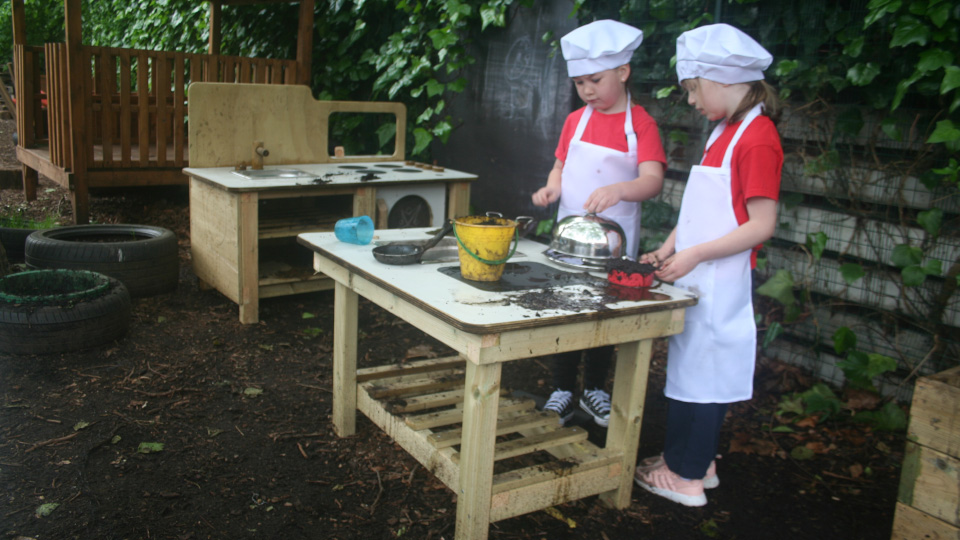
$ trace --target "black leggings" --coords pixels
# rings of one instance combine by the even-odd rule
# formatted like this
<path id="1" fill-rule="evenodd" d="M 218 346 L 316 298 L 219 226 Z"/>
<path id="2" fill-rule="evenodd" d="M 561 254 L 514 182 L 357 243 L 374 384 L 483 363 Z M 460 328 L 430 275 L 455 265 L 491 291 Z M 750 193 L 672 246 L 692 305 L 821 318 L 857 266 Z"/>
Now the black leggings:
<path id="1" fill-rule="evenodd" d="M 584 389 L 588 390 L 597 388 L 604 389 L 612 360 L 615 346 L 605 346 L 583 351 L 573 351 L 554 355 L 551 360 L 551 370 L 554 389 L 562 389 L 576 393 L 578 373 L 581 357 L 584 361 Z"/>
<path id="2" fill-rule="evenodd" d="M 718 449 L 720 432 L 728 406 L 728 403 L 689 403 L 668 398 L 667 428 L 664 449 L 664 458 L 670 470 L 686 479 L 696 479 L 703 478 L 710 463 L 714 459 Z"/>

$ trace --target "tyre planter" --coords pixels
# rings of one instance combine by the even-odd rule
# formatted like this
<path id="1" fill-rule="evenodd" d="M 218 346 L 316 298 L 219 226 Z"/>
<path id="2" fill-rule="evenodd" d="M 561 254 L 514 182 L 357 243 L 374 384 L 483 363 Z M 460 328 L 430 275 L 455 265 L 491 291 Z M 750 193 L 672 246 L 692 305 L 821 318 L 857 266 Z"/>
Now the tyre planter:
<path id="1" fill-rule="evenodd" d="M 55 268 L 85 270 L 93 271 L 113 277 L 124 283 L 131 297 L 144 297 L 175 291 L 178 282 L 179 269 L 177 239 L 173 232 L 164 228 L 145 225 L 109 224 L 105 225 L 76 225 L 36 231 L 27 238 L 25 249 L 25 262 L 29 269 L 51 269 Z"/>
<path id="2" fill-rule="evenodd" d="M 43 354 L 69 351 L 92 347 L 112 342 L 124 336 L 128 330 L 131 307 L 130 295 L 123 283 L 106 275 L 80 270 L 39 270 L 12 274 L 0 279 L 0 352 L 14 354 Z"/>

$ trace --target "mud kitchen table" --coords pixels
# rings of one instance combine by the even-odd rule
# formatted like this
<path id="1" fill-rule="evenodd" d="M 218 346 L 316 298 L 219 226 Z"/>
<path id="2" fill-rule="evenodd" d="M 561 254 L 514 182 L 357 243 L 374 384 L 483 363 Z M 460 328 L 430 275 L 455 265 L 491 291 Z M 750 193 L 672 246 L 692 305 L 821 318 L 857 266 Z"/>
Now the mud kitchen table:
<path id="1" fill-rule="evenodd" d="M 244 178 L 231 167 L 187 168 L 183 172 L 190 176 L 191 246 L 194 272 L 203 283 L 215 288 L 239 305 L 240 322 L 250 324 L 259 321 L 259 299 L 327 289 L 333 286 L 326 276 L 314 274 L 310 268 L 309 253 L 293 241 L 298 233 L 331 230 L 338 219 L 355 215 L 375 215 L 380 193 L 400 190 L 437 200 L 435 221 L 442 223 L 443 216 L 463 215 L 467 212 L 469 185 L 476 175 L 448 169 L 428 169 L 399 161 L 393 162 L 267 166 L 261 171 L 244 171 L 248 174 L 264 174 L 262 178 Z M 292 177 L 269 177 L 277 169 Z M 302 252 L 304 260 L 295 258 Z"/>
<path id="2" fill-rule="evenodd" d="M 457 494 L 456 539 L 486 539 L 489 523 L 598 493 L 606 504 L 620 509 L 629 505 L 653 339 L 682 332 L 685 308 L 697 301 L 686 292 L 664 284 L 626 301 L 609 295 L 621 289 L 579 272 L 554 265 L 541 253 L 545 246 L 522 239 L 500 285 L 477 284 L 460 279 L 456 262 L 389 267 L 374 260 L 371 247 L 339 243 L 332 233 L 301 234 L 298 241 L 314 250 L 314 268 L 335 280 L 333 423 L 340 437 L 354 434 L 356 409 L 362 412 Z M 501 396 L 501 363 L 612 344 L 618 345 L 611 417 L 604 449 L 587 442 L 587 431 L 577 427 L 559 428 L 555 414 L 537 411 L 532 401 Z M 365 298 L 454 349 L 460 356 L 357 369 L 358 295 Z M 427 240 L 431 229 L 378 230 L 375 241 Z M 507 276 L 532 274 L 527 283 L 538 289 L 510 288 Z M 505 469 L 513 461 L 526 461 L 517 468 Z M 551 297 L 560 307 L 548 308 Z"/>

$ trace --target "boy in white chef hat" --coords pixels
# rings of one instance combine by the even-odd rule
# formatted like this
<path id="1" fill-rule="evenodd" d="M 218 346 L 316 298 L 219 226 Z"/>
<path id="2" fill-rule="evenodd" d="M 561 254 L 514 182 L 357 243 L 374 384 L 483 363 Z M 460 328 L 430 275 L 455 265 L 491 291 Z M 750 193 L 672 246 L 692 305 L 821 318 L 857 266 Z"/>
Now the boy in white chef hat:
<path id="1" fill-rule="evenodd" d="M 547 184 L 532 195 L 534 205 L 545 206 L 559 200 L 558 221 L 569 215 L 596 213 L 619 224 L 625 232 L 627 248 L 623 255 L 636 256 L 639 243 L 640 221 L 640 202 L 658 194 L 662 187 L 666 159 L 656 123 L 642 107 L 631 102 L 627 84 L 631 70 L 630 59 L 644 37 L 640 30 L 616 21 L 600 20 L 575 29 L 561 39 L 561 50 L 566 61 L 568 73 L 585 105 L 567 116 L 555 154 L 556 161 L 548 176 Z M 552 369 L 553 391 L 543 409 L 558 413 L 562 425 L 574 415 L 574 395 L 581 356 L 586 355 L 582 396 L 579 401 L 581 409 L 589 414 L 599 426 L 608 426 L 611 399 L 605 389 L 614 347 L 609 347 L 564 353 L 554 356 Z"/>
<path id="2" fill-rule="evenodd" d="M 746 34 L 727 24 L 713 24 L 686 32 L 677 39 L 677 76 L 688 93 L 688 103 L 712 121 L 720 120 L 708 142 L 701 164 L 692 168 L 684 192 L 677 226 L 660 248 L 640 258 L 660 267 L 656 274 L 663 280 L 698 293 L 698 304 L 686 310 L 684 332 L 670 338 L 665 393 L 669 403 L 664 453 L 641 461 L 634 476 L 637 484 L 650 492 L 691 507 L 707 504 L 704 489 L 719 486 L 714 459 L 718 448 L 720 430 L 729 403 L 751 399 L 756 347 L 756 330 L 752 305 L 751 269 L 755 267 L 757 249 L 774 234 L 783 153 L 774 121 L 778 111 L 777 94 L 764 80 L 763 70 L 772 63 L 772 55 Z"/>

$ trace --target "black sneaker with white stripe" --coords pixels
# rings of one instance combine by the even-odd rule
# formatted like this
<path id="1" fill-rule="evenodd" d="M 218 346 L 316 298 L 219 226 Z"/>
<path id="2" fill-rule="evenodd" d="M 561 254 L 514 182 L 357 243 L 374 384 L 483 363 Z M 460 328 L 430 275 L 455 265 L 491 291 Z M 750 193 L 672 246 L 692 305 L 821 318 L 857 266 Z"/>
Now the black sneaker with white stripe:
<path id="1" fill-rule="evenodd" d="M 558 389 L 551 394 L 543 408 L 544 411 L 548 411 L 556 413 L 559 417 L 559 424 L 562 426 L 573 417 L 575 411 L 572 392 Z"/>
<path id="2" fill-rule="evenodd" d="M 603 427 L 607 427 L 609 423 L 610 405 L 610 397 L 608 393 L 600 389 L 593 389 L 589 390 L 585 390 L 583 395 L 580 400 L 580 407 L 592 416 L 596 424 Z"/>

